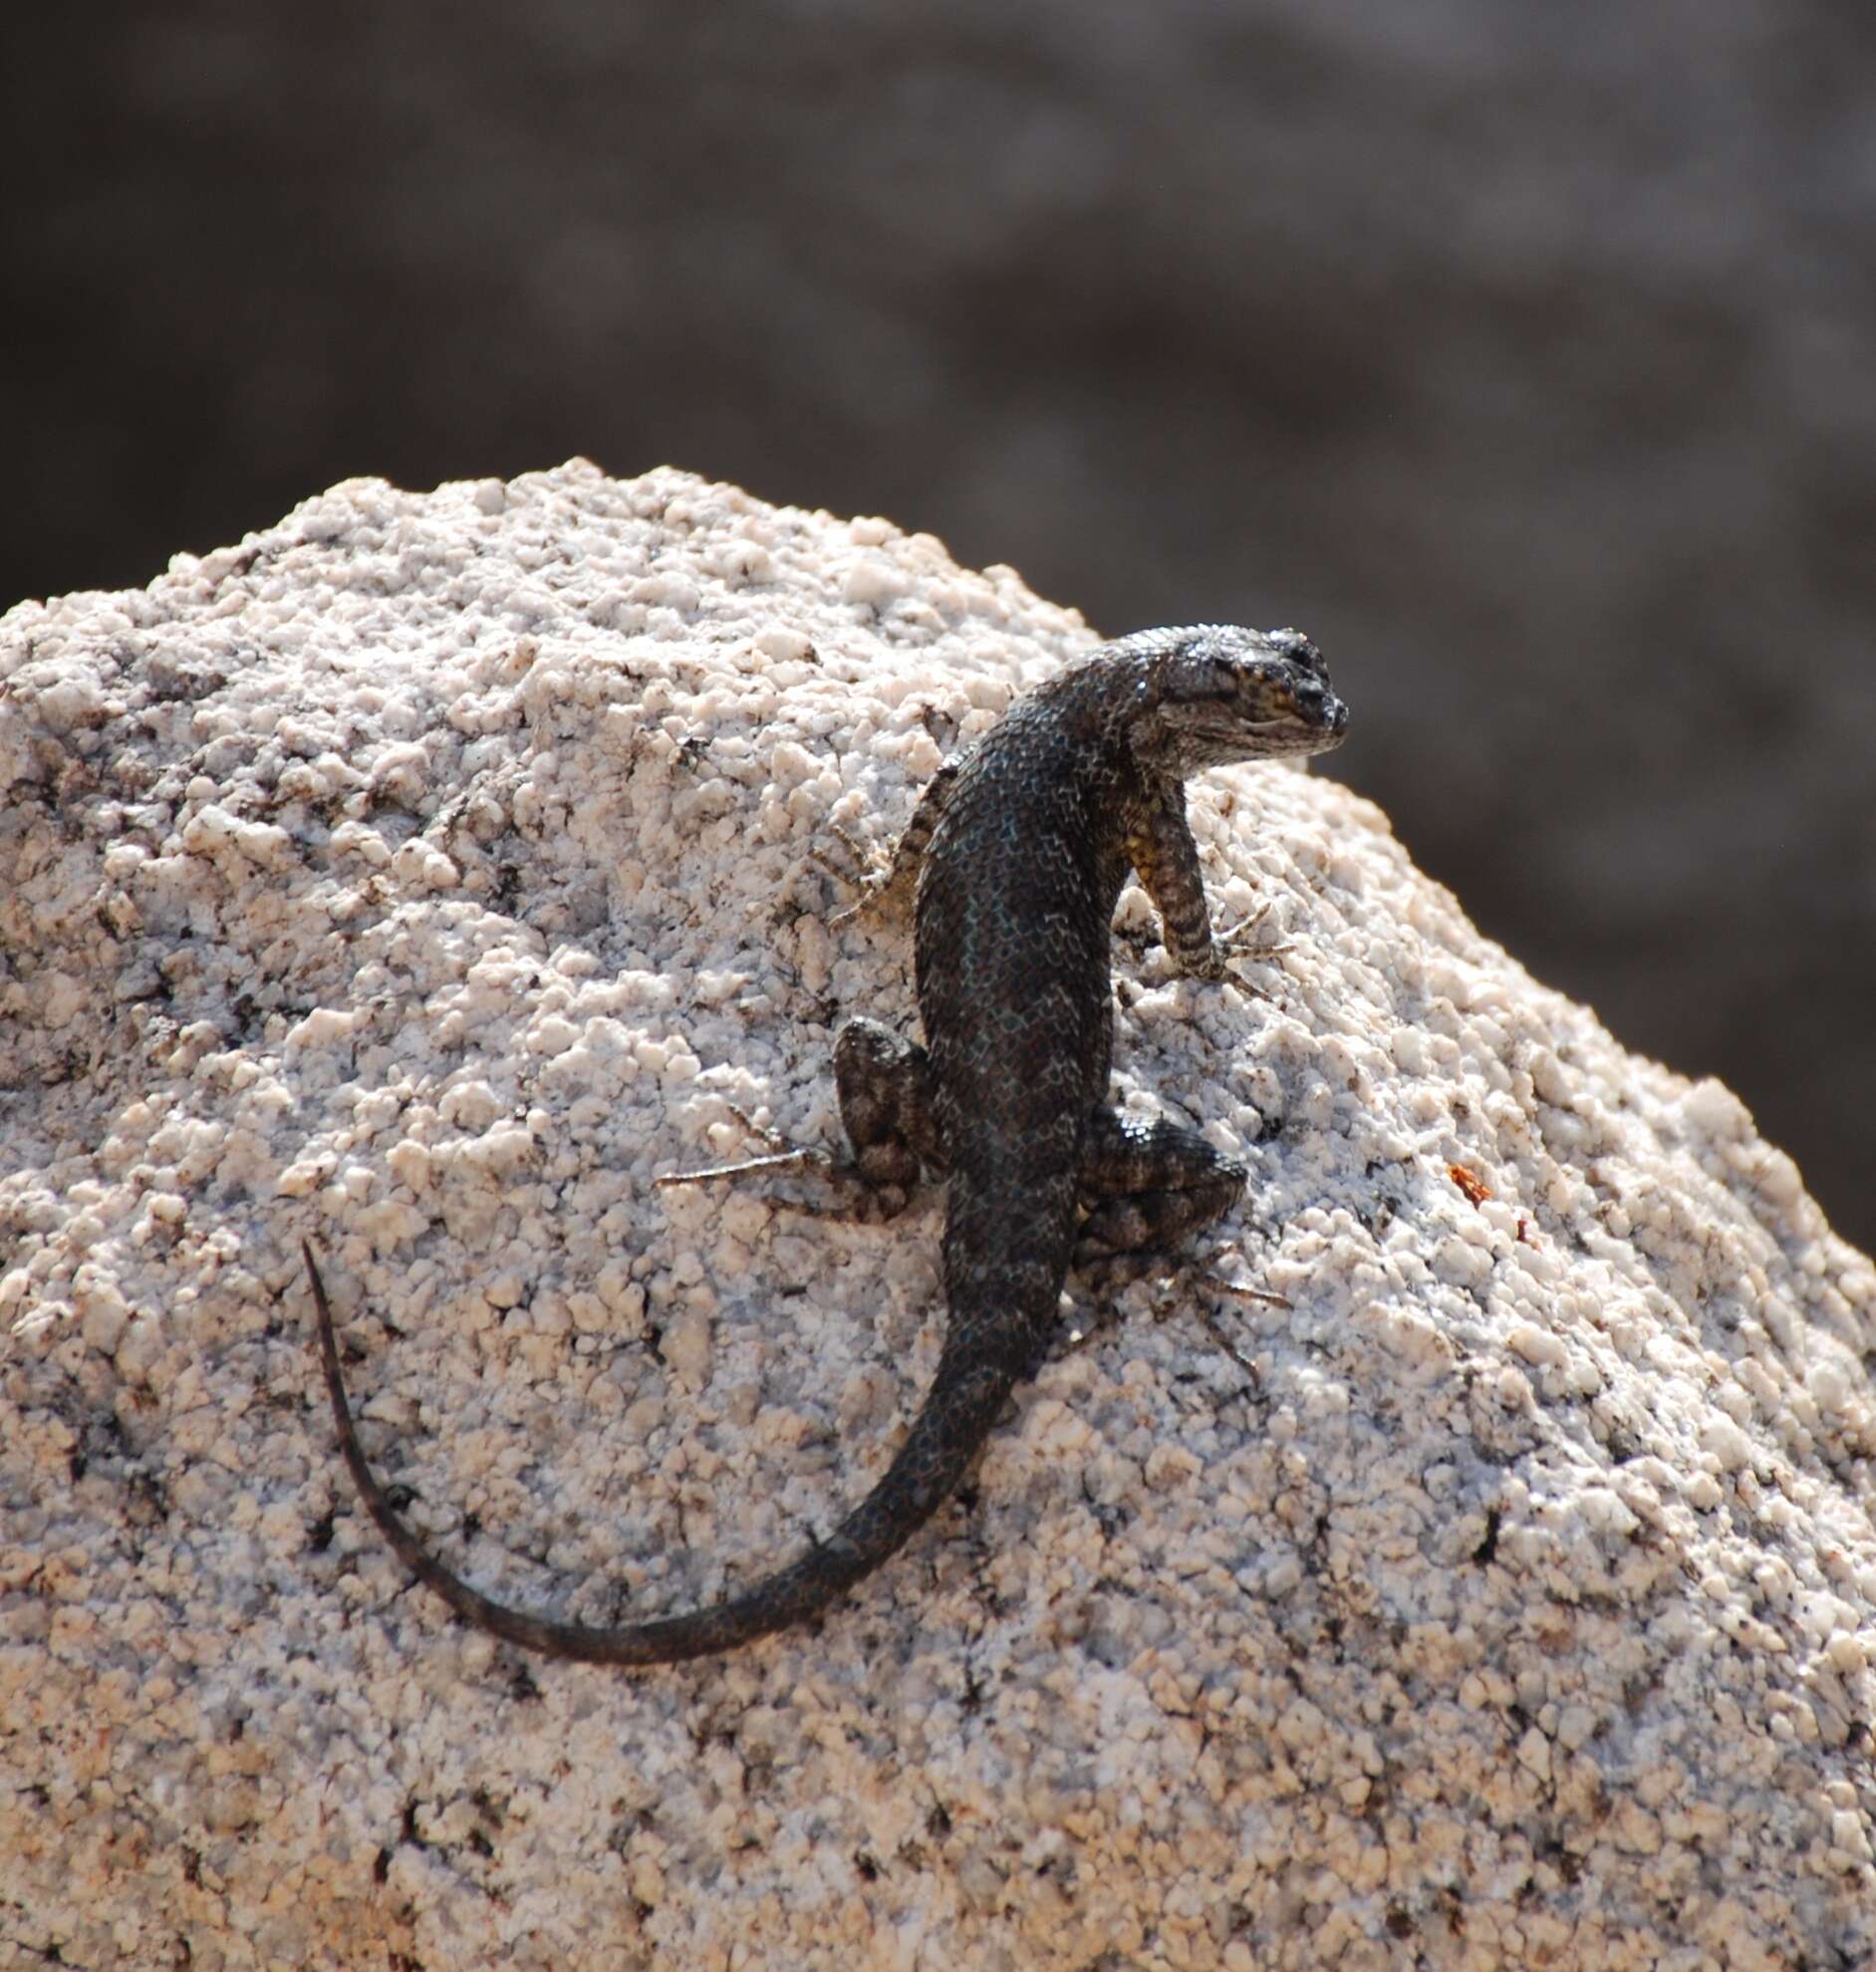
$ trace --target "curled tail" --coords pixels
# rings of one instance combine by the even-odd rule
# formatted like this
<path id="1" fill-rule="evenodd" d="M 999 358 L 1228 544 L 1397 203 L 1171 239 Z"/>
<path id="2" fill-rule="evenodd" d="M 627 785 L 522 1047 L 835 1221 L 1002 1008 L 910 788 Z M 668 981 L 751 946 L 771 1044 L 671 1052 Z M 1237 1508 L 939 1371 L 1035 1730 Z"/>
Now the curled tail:
<path id="1" fill-rule="evenodd" d="M 558 1658 L 623 1666 L 651 1666 L 719 1653 L 810 1617 L 889 1558 L 919 1530 L 956 1486 L 1027 1364 L 1019 1351 L 1000 1351 L 990 1360 L 980 1345 L 966 1347 L 951 1329 L 927 1399 L 890 1468 L 830 1537 L 740 1594 L 702 1608 L 635 1624 L 599 1627 L 538 1617 L 492 1599 L 470 1586 L 427 1549 L 402 1519 L 364 1457 L 344 1387 L 329 1301 L 309 1243 L 301 1244 L 315 1302 L 322 1360 L 342 1454 L 363 1503 L 389 1544 L 412 1573 L 466 1619 L 509 1641 Z"/>

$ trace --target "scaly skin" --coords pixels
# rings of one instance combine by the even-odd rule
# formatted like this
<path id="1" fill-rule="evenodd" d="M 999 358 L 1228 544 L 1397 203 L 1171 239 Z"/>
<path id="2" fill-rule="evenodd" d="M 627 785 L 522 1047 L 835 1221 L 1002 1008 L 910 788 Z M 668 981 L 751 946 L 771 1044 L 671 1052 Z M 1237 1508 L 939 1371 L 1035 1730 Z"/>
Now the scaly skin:
<path id="1" fill-rule="evenodd" d="M 949 1179 L 942 1257 L 949 1325 L 931 1389 L 890 1469 L 829 1537 L 738 1595 L 699 1609 L 637 1624 L 600 1628 L 529 1614 L 481 1595 L 427 1550 L 400 1518 L 361 1451 L 347 1401 L 324 1283 L 307 1248 L 324 1370 L 344 1459 L 368 1511 L 407 1568 L 465 1618 L 512 1642 L 556 1657 L 639 1667 L 716 1654 L 813 1616 L 899 1549 L 956 1487 L 1014 1388 L 1044 1356 L 1070 1260 L 1157 1246 L 1216 1219 L 1238 1199 L 1247 1174 L 1191 1130 L 1129 1118 L 1106 1105 L 1114 1024 L 1108 949 L 1113 912 L 1130 866 L 1141 874 L 1179 970 L 1206 981 L 1225 977 L 1185 812 L 1184 780 L 1211 764 L 1326 750 L 1342 740 L 1347 718 L 1313 648 L 1298 634 L 1209 626 L 1145 632 L 1106 647 L 1019 702 L 970 753 L 932 782 L 870 902 L 902 897 L 916 876 L 917 982 L 924 1050 L 867 1021 L 850 1022 L 836 1039 L 836 1079 L 859 1174 L 897 1192 L 927 1168 Z"/>

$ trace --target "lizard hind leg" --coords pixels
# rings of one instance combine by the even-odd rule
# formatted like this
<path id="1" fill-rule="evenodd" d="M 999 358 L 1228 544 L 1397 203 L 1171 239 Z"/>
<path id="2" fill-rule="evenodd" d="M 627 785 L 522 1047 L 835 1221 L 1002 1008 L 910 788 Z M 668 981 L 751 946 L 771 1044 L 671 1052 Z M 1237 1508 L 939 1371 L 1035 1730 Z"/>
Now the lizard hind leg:
<path id="1" fill-rule="evenodd" d="M 933 1076 L 926 1051 L 876 1022 L 859 1018 L 844 1025 L 835 1039 L 834 1062 L 838 1099 L 851 1150 L 851 1160 L 842 1160 L 819 1146 L 794 1146 L 735 1107 L 726 1105 L 739 1123 L 766 1148 L 760 1155 L 654 1178 L 655 1187 L 669 1188 L 796 1171 L 810 1171 L 835 1188 L 843 1201 L 836 1207 L 788 1197 L 775 1201 L 787 1209 L 815 1216 L 875 1222 L 892 1218 L 904 1208 L 925 1167 L 941 1176 L 948 1169 L 933 1101 Z"/>
<path id="2" fill-rule="evenodd" d="M 871 1183 L 905 1193 L 918 1183 L 922 1168 L 942 1176 L 948 1170 L 948 1159 L 937 1117 L 934 1074 L 926 1050 L 875 1021 L 859 1017 L 846 1023 L 835 1037 L 834 1068 L 843 1124 L 852 1146 L 855 1168 Z"/>
<path id="3" fill-rule="evenodd" d="M 1101 1105 L 1091 1115 L 1079 1179 L 1084 1218 L 1077 1234 L 1076 1264 L 1171 1246 L 1187 1235 L 1220 1219 L 1240 1198 L 1248 1175 L 1243 1165 L 1219 1152 L 1198 1132 L 1165 1119 L 1143 1120 Z"/>

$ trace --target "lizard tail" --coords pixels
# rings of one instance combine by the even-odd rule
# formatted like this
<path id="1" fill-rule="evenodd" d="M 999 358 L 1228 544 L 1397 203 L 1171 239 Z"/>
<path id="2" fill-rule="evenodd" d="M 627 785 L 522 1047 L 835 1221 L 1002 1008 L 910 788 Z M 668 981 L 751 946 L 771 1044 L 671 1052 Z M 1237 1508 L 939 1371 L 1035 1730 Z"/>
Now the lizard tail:
<path id="1" fill-rule="evenodd" d="M 623 1666 L 647 1666 L 717 1654 L 810 1617 L 896 1552 L 954 1490 L 1028 1364 L 1019 1348 L 986 1352 L 981 1334 L 967 1340 L 951 1328 L 929 1396 L 886 1474 L 828 1538 L 738 1595 L 694 1610 L 635 1624 L 601 1627 L 534 1616 L 478 1592 L 429 1551 L 402 1520 L 368 1463 L 359 1442 L 344 1385 L 328 1296 L 309 1243 L 301 1245 L 315 1303 L 320 1350 L 342 1456 L 371 1518 L 409 1571 L 466 1619 L 515 1644 L 564 1659 Z"/>

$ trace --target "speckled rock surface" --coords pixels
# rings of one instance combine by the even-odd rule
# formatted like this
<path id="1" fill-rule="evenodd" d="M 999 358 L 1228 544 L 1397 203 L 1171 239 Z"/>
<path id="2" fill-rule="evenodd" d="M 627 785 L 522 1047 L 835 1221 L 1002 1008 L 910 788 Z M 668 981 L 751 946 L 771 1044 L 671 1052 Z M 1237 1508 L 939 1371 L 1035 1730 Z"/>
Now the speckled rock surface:
<path id="1" fill-rule="evenodd" d="M 988 1446 L 975 1488 L 821 1625 L 719 1661 L 638 1676 L 530 1660 L 461 1626 L 403 1576 L 348 1494 L 317 1383 L 297 1240 L 323 1245 L 372 1452 L 478 1584 L 593 1621 L 670 1607 L 743 1579 L 830 1522 L 883 1467 L 939 1342 L 936 1194 L 884 1228 L 791 1212 L 811 1182 L 654 1191 L 653 1176 L 754 1148 L 730 1104 L 801 1142 L 838 1143 L 827 1050 L 847 1014 L 911 1021 L 908 940 L 890 928 L 829 931 L 831 823 L 888 837 L 927 774 L 1089 637 L 1005 570 L 959 571 L 931 538 L 777 508 L 671 471 L 621 484 L 582 465 L 419 495 L 361 480 L 141 591 L 21 607 L 0 636 L 0 1948 L 92 1966 L 1721 1967 L 1861 1964 L 1876 1950 L 1871 1715 L 1876 1695 L 1876 1271 L 1836 1239 L 1735 1097 L 1625 1054 L 1587 1011 L 1537 986 L 1408 863 L 1379 813 L 1318 772 L 1242 767 L 1196 781 L 1191 803 L 1217 918 L 1269 901 L 1290 949 L 1261 972 L 1268 998 L 1174 980 L 1137 891 L 1116 922 L 1120 1090 L 1198 1121 L 1255 1170 L 1218 1238 L 1129 1283 L 1072 1283 L 1061 1349 Z M 1363 654 L 1328 652 L 1360 721 Z"/>

